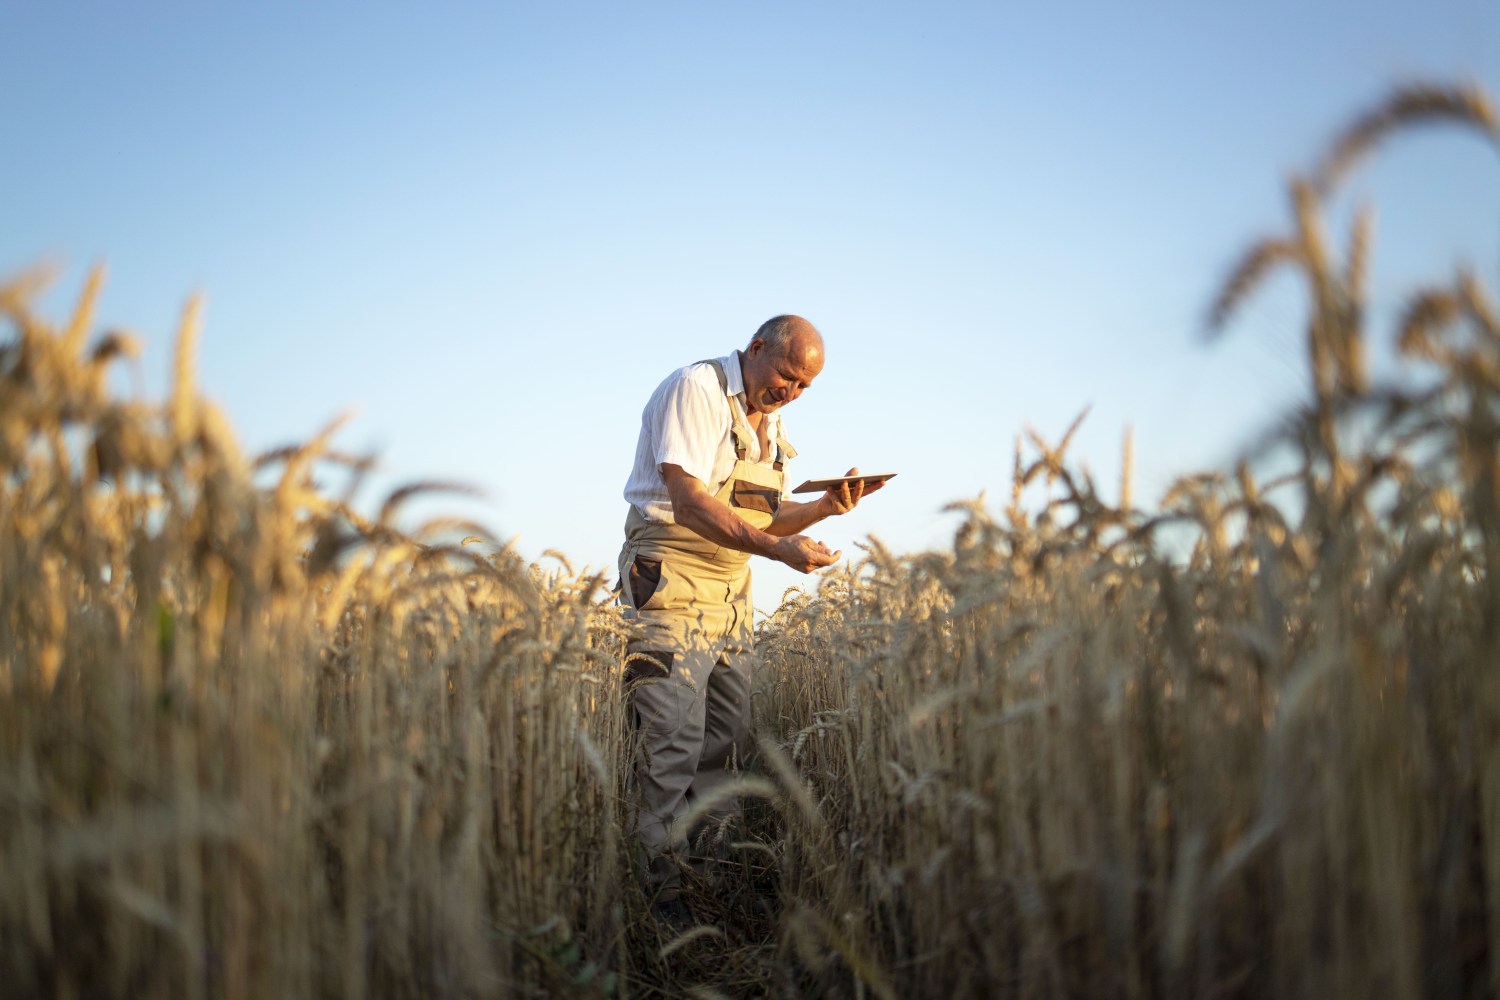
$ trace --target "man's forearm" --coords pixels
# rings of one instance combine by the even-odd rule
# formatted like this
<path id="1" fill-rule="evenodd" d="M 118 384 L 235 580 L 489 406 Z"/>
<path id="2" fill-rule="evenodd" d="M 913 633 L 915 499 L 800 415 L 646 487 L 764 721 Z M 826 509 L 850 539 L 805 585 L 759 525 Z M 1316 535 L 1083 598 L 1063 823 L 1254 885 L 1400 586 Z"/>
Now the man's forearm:
<path id="1" fill-rule="evenodd" d="M 809 502 L 800 502 L 783 500 L 766 532 L 774 536 L 781 537 L 798 534 L 829 516 L 822 508 L 821 497 L 819 501 Z"/>
<path id="2" fill-rule="evenodd" d="M 681 525 L 688 528 L 707 540 L 736 550 L 772 558 L 776 539 L 772 534 L 755 528 L 736 515 L 727 507 L 704 494 L 702 498 L 692 497 L 674 508 L 674 518 Z"/>
<path id="3" fill-rule="evenodd" d="M 680 466 L 664 463 L 661 467 L 668 489 L 676 522 L 711 542 L 740 551 L 775 559 L 803 573 L 835 563 L 841 553 L 830 550 L 820 542 L 798 534 L 773 534 L 756 529 L 710 495 L 702 482 L 684 471 Z"/>

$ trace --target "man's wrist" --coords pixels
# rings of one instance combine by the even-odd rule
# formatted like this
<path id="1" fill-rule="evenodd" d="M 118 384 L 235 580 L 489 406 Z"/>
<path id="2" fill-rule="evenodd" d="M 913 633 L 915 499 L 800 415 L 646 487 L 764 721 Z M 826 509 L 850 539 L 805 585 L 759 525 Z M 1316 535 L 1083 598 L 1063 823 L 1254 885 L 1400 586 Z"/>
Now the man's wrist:
<path id="1" fill-rule="evenodd" d="M 778 561 L 783 561 L 781 558 L 782 547 L 785 542 L 784 537 L 767 534 L 766 536 L 771 542 L 763 554 L 768 558 Z"/>

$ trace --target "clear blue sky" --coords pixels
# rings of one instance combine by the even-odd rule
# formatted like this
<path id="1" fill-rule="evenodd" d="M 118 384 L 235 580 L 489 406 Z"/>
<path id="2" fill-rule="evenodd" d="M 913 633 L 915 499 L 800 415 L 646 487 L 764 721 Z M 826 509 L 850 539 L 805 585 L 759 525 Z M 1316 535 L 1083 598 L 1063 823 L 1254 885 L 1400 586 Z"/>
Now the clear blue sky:
<path id="1" fill-rule="evenodd" d="M 379 452 L 387 484 L 436 477 L 473 482 L 489 495 L 478 516 L 531 557 L 556 547 L 580 565 L 613 566 L 641 404 L 671 368 L 739 346 L 765 317 L 789 310 L 811 318 L 828 339 L 827 370 L 787 415 L 801 476 L 837 474 L 852 464 L 901 476 L 853 515 L 812 532 L 838 548 L 872 533 L 903 552 L 946 544 L 957 521 L 940 506 L 985 490 L 1004 503 L 1014 439 L 1028 424 L 1054 439 L 1086 404 L 1094 407 L 1073 451 L 1113 492 L 1123 431 L 1136 429 L 1136 497 L 1153 501 L 1176 474 L 1227 464 L 1304 385 L 1299 288 L 1275 282 L 1217 346 L 1196 340 L 1204 310 L 1227 266 L 1252 236 L 1286 226 L 1284 178 L 1311 163 L 1330 131 L 1403 79 L 1473 79 L 1500 97 L 1500 8 L 1493 1 L 1196 3 L 356 4 L 6 3 L 0 31 L 0 101 L 7 141 L 0 167 L 0 273 L 49 259 L 65 266 L 48 304 L 59 317 L 95 260 L 110 268 L 101 318 L 144 335 L 146 388 L 160 391 L 180 306 L 196 290 L 207 296 L 200 376 L 252 451 L 304 439 L 346 408 L 359 411 L 341 444 Z M 1436 130 L 1393 148 L 1353 186 L 1377 207 L 1376 304 L 1384 321 L 1412 287 L 1472 262 L 1492 282 L 1500 271 L 1500 162 L 1474 139 Z M 795 574 L 762 572 L 756 602 L 767 609 Z"/>

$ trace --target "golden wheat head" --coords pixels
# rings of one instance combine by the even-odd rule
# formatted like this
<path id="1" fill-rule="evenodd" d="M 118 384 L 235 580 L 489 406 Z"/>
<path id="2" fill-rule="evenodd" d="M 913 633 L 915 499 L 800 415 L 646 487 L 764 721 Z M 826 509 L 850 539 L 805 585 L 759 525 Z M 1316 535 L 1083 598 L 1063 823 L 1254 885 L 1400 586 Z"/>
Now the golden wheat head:
<path id="1" fill-rule="evenodd" d="M 1337 137 L 1314 174 L 1316 188 L 1321 195 L 1331 192 L 1353 167 L 1387 137 L 1401 130 L 1423 124 L 1452 123 L 1469 126 L 1481 133 L 1500 152 L 1500 124 L 1492 104 L 1484 93 L 1472 85 L 1448 86 L 1429 84 L 1418 84 L 1398 88 L 1380 104 L 1359 117 Z"/>

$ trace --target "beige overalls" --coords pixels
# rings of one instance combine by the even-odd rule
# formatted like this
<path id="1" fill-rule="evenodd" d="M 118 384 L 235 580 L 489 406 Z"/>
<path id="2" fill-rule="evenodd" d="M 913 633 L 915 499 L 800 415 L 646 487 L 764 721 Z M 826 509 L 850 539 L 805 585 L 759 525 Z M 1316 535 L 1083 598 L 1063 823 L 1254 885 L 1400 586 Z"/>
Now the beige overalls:
<path id="1" fill-rule="evenodd" d="M 639 637 L 628 645 L 626 677 L 641 747 L 636 763 L 639 803 L 638 831 L 659 887 L 676 884 L 676 868 L 663 857 L 670 852 L 685 855 L 687 831 L 670 828 L 695 800 L 711 794 L 730 780 L 750 748 L 750 685 L 754 654 L 748 554 L 712 543 L 686 527 L 649 521 L 632 505 L 627 518 L 625 544 L 620 557 L 621 598 L 640 624 Z M 726 375 L 718 362 L 711 360 L 732 415 L 736 462 L 726 481 L 709 485 L 714 497 L 751 525 L 764 531 L 779 507 L 784 485 L 783 462 L 796 453 L 782 437 L 772 443 L 773 459 L 761 464 L 746 457 L 760 451 L 758 436 L 748 423 L 743 398 L 729 395 Z M 710 822 L 738 811 L 738 802 L 729 799 L 713 811 Z"/>

